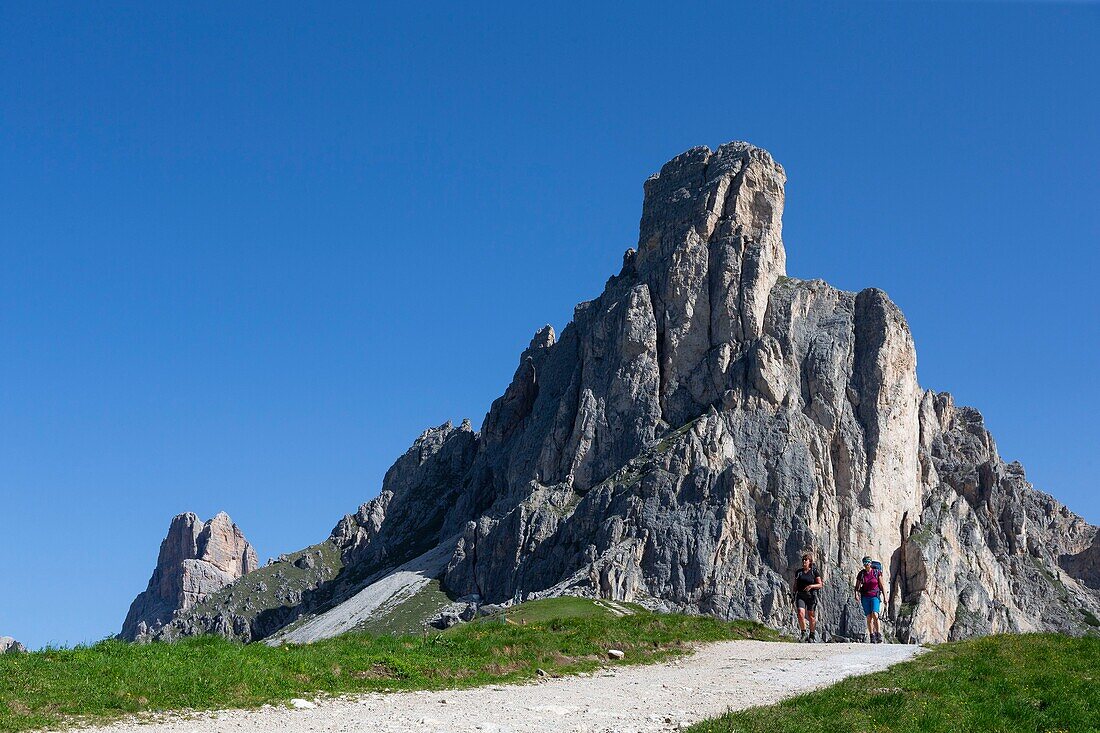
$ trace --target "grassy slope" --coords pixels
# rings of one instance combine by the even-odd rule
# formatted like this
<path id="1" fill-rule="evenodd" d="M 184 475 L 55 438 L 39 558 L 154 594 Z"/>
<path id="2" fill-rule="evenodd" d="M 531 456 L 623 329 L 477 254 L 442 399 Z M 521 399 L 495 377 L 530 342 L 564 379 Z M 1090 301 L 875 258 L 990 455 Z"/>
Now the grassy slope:
<path id="1" fill-rule="evenodd" d="M 133 645 L 109 640 L 90 647 L 0 656 L 0 730 L 16 731 L 72 723 L 74 719 L 105 720 L 143 711 L 245 707 L 323 694 L 467 686 L 532 678 L 540 667 L 552 674 L 579 672 L 609 663 L 605 651 L 612 646 L 627 651 L 626 662 L 652 662 L 683 651 L 687 642 L 740 638 L 774 638 L 774 633 L 750 622 L 725 623 L 709 618 L 641 613 L 618 617 L 586 600 L 554 599 L 526 604 L 511 612 L 521 623 L 479 623 L 460 627 L 441 634 L 410 636 L 346 635 L 308 645 L 275 647 L 235 644 L 216 637 L 193 638 L 174 644 Z"/>
<path id="2" fill-rule="evenodd" d="M 285 562 L 274 563 L 257 569 L 194 605 L 184 613 L 184 617 L 193 618 L 218 615 L 228 609 L 250 621 L 261 613 L 288 605 L 292 594 L 300 594 L 333 579 L 344 570 L 339 550 L 331 543 L 326 541 L 289 554 Z M 318 564 L 311 568 L 299 568 L 293 563 L 305 555 L 314 555 Z"/>
<path id="3" fill-rule="evenodd" d="M 831 687 L 770 706 L 734 713 L 690 728 L 691 733 L 778 733 L 871 731 L 917 733 L 980 731 L 1012 733 L 1032 731 L 1100 731 L 1100 637 L 1073 638 L 1048 634 L 996 636 L 942 645 L 914 660 L 896 665 L 885 671 L 846 680 Z"/>
<path id="4" fill-rule="evenodd" d="M 414 634 L 422 632 L 427 621 L 436 615 L 441 608 L 450 604 L 451 600 L 442 589 L 438 580 L 432 580 L 415 594 L 402 602 L 391 607 L 386 607 L 377 612 L 367 621 L 356 627 L 356 631 L 372 634 Z"/>

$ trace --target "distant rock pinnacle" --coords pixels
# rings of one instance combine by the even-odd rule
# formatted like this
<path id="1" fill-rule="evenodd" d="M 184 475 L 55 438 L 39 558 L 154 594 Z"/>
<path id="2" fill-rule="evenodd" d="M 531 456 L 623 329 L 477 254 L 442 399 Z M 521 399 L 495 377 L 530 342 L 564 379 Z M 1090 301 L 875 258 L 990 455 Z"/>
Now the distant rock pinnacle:
<path id="1" fill-rule="evenodd" d="M 153 635 L 179 611 L 183 611 L 259 566 L 256 553 L 235 523 L 223 511 L 204 524 L 194 513 L 179 514 L 173 518 L 168 533 L 161 546 L 157 564 L 146 590 L 137 596 L 131 606 L 119 637 L 128 640 L 144 639 Z"/>

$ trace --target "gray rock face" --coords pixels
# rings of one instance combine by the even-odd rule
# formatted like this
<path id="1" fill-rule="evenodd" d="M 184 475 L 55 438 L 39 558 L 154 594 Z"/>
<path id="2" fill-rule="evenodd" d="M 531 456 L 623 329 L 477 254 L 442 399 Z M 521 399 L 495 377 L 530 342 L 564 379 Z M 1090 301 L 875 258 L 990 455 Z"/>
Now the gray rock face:
<path id="1" fill-rule="evenodd" d="M 223 511 L 204 524 L 194 513 L 180 514 L 173 518 L 167 535 L 161 545 L 158 561 L 146 590 L 138 595 L 131 605 L 119 637 L 128 640 L 138 640 L 155 637 L 162 627 L 177 613 L 185 610 L 258 567 L 257 554 L 236 525 Z"/>
<path id="2" fill-rule="evenodd" d="M 0 654 L 11 653 L 25 653 L 27 650 L 24 645 L 12 637 L 6 636 L 0 636 Z"/>
<path id="3" fill-rule="evenodd" d="M 425 432 L 387 474 L 380 495 L 340 521 L 329 540 L 340 551 L 346 567 L 292 609 L 301 615 L 335 607 L 356 586 L 435 546 L 443 544 L 452 552 L 441 582 L 455 598 L 475 594 L 486 602 L 568 593 L 637 601 L 665 609 L 754 619 L 783 628 L 794 618 L 790 583 L 803 551 L 813 551 L 826 580 L 819 629 L 849 638 L 863 634 L 863 617 L 850 589 L 863 554 L 884 562 L 889 593 L 887 630 L 901 640 L 937 641 L 994 632 L 1049 629 L 1086 634 L 1100 615 L 1100 538 L 1096 529 L 1026 482 L 1021 466 L 1002 462 L 978 412 L 918 386 L 914 343 L 903 315 L 882 291 L 843 292 L 822 281 L 787 278 L 781 226 L 786 173 L 766 151 L 740 142 L 684 152 L 646 182 L 638 248 L 627 251 L 622 268 L 597 299 L 580 304 L 559 338 L 549 326 L 536 333 L 504 394 L 492 404 L 479 433 L 449 424 Z M 232 628 L 233 609 L 226 606 L 221 628 Z"/>
<path id="4" fill-rule="evenodd" d="M 331 538 L 343 551 L 346 564 L 375 567 L 398 566 L 437 545 L 445 513 L 460 497 L 464 477 L 472 465 L 477 446 L 477 437 L 466 420 L 457 429 L 450 423 L 425 431 L 412 446 L 386 473 L 380 496 L 361 506 L 356 514 L 345 516 L 332 531 Z M 515 407 L 507 401 L 513 397 L 507 394 L 496 402 L 502 413 Z M 524 367 L 522 362 L 516 378 L 520 380 Z M 485 433 L 491 428 L 487 421 Z"/>

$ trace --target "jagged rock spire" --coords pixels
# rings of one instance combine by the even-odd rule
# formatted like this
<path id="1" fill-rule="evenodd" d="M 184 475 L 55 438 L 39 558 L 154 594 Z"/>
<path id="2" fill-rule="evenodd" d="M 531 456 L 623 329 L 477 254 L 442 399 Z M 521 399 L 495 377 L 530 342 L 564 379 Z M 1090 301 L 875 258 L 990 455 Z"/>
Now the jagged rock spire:
<path id="1" fill-rule="evenodd" d="M 451 552 L 441 580 L 448 593 L 496 602 L 522 595 L 573 593 L 644 602 L 655 607 L 759 620 L 782 627 L 792 617 L 790 580 L 804 550 L 812 550 L 825 577 L 820 628 L 837 637 L 862 634 L 863 616 L 849 589 L 860 558 L 869 553 L 887 567 L 889 630 L 903 640 L 934 641 L 994 632 L 1052 629 L 1082 634 L 1100 613 L 1100 532 L 1030 485 L 1018 464 L 1004 464 L 978 412 L 918 386 L 913 338 L 900 309 L 879 289 L 843 292 L 821 281 L 786 277 L 781 223 L 786 174 L 767 152 L 739 141 L 716 149 L 694 148 L 668 162 L 646 182 L 637 249 L 627 250 L 621 270 L 595 299 L 579 304 L 559 337 L 546 326 L 521 354 L 512 382 L 492 404 L 478 434 L 449 423 L 424 433 L 386 475 L 380 495 L 340 521 L 330 539 L 358 578 L 380 578 L 419 553 Z M 355 592 L 342 586 L 311 594 L 279 619 L 315 610 L 320 599 Z M 177 634 L 210 630 L 204 618 L 171 621 Z M 253 639 L 273 632 L 268 627 L 246 629 Z"/>
<path id="2" fill-rule="evenodd" d="M 132 603 L 119 636 L 124 639 L 133 640 L 145 638 L 156 632 L 178 612 L 188 609 L 211 594 L 258 567 L 256 553 L 239 528 L 226 513 L 220 512 L 207 522 L 203 522 L 193 513 L 179 514 L 172 519 L 168 532 L 161 545 L 157 563 L 146 590 L 138 595 Z"/>

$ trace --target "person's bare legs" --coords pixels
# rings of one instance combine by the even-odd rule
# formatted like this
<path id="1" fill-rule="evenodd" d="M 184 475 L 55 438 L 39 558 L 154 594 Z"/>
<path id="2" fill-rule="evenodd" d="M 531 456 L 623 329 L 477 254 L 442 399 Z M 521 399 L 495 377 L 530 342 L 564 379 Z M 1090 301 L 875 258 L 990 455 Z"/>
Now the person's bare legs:
<path id="1" fill-rule="evenodd" d="M 875 642 L 875 636 L 881 634 L 879 614 L 875 612 L 873 612 L 867 616 L 867 622 L 868 632 L 870 636 L 870 641 Z"/>
<path id="2" fill-rule="evenodd" d="M 816 640 L 816 610 L 808 610 L 807 612 L 809 620 L 809 635 L 811 640 Z"/>
<path id="3" fill-rule="evenodd" d="M 804 607 L 798 606 L 797 608 L 799 625 L 802 636 L 804 637 L 807 629 L 806 615 L 807 611 Z M 812 614 L 811 615 L 811 631 L 813 627 Z"/>

